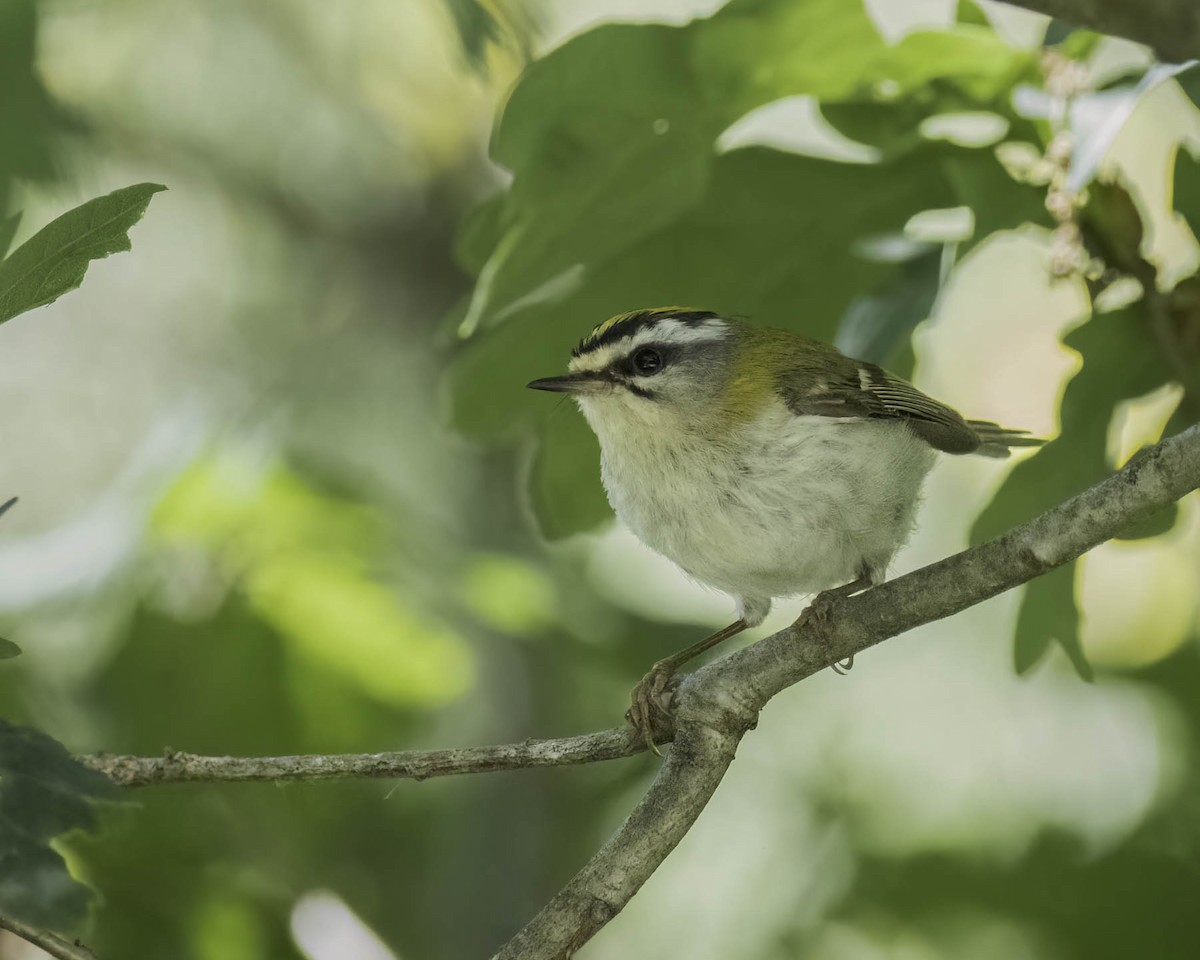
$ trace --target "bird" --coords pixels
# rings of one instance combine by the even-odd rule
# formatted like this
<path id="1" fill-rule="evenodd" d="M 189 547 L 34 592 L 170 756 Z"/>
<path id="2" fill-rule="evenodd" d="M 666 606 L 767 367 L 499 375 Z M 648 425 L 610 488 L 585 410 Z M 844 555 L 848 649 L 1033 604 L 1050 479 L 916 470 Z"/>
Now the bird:
<path id="1" fill-rule="evenodd" d="M 873 363 L 848 357 L 832 346 L 787 330 L 755 325 L 746 319 L 688 307 L 670 306 L 625 312 L 596 325 L 573 349 L 566 374 L 533 380 L 528 388 L 571 395 L 600 442 L 602 483 L 616 516 L 647 546 L 670 560 L 692 579 L 731 596 L 737 609 L 731 624 L 652 666 L 632 692 L 627 718 L 655 752 L 654 727 L 668 712 L 663 700 L 679 667 L 702 652 L 763 621 L 777 598 L 816 594 L 811 611 L 884 581 L 891 560 L 912 534 L 924 480 L 939 454 L 1008 457 L 1012 448 L 1037 447 L 1045 441 L 987 420 L 972 420 Z"/>

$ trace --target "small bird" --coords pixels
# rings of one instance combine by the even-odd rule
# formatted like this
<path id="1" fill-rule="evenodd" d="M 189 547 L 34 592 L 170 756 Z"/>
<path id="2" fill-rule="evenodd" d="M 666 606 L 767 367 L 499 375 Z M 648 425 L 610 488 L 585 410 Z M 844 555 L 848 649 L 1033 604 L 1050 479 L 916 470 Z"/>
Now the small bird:
<path id="1" fill-rule="evenodd" d="M 596 326 L 573 351 L 567 375 L 534 380 L 528 388 L 571 394 L 600 442 L 602 483 L 616 515 L 636 536 L 696 580 L 733 596 L 737 617 L 728 627 L 655 664 L 633 691 L 627 718 L 654 749 L 653 726 L 665 710 L 661 699 L 678 667 L 703 651 L 764 620 L 775 598 L 822 592 L 813 607 L 883 581 L 889 563 L 911 534 L 923 482 L 939 452 L 1008 457 L 1010 448 L 1037 446 L 1044 442 L 988 421 L 970 420 L 874 364 L 849 358 L 833 347 L 784 330 L 764 328 L 710 311 L 668 306 L 621 314 Z"/>

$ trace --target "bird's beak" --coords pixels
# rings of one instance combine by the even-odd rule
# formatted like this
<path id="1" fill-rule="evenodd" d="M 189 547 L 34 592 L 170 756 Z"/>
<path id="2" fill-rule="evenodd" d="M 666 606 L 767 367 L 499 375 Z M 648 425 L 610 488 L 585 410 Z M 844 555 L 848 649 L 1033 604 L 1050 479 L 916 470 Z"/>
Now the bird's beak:
<path id="1" fill-rule="evenodd" d="M 544 378 L 535 380 L 526 385 L 530 389 L 552 392 L 571 393 L 590 392 L 590 388 L 594 388 L 604 382 L 603 378 L 591 373 L 575 373 L 562 376 Z"/>

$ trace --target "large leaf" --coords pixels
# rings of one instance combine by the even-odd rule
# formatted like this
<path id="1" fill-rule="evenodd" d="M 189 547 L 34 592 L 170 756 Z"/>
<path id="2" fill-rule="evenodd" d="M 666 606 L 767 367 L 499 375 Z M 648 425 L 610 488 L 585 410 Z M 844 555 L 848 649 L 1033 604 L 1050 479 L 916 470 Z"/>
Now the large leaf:
<path id="1" fill-rule="evenodd" d="M 121 189 L 87 202 L 61 216 L 39 231 L 0 263 L 0 324 L 21 313 L 47 304 L 80 285 L 91 261 L 130 249 L 128 230 L 141 219 L 154 193 L 167 189 L 159 184 L 143 183 Z"/>
<path id="2" fill-rule="evenodd" d="M 88 889 L 73 879 L 60 855 L 50 845 L 51 840 L 74 829 L 91 830 L 97 825 L 93 801 L 114 798 L 118 790 L 102 775 L 76 762 L 62 745 L 41 731 L 0 721 L 0 912 L 39 927 L 63 932 L 77 927 L 87 915 Z"/>
<path id="3" fill-rule="evenodd" d="M 1064 338 L 1064 343 L 1080 353 L 1084 365 L 1067 386 L 1061 409 L 1061 433 L 1033 457 L 1017 465 L 974 526 L 972 542 L 988 540 L 1098 482 L 1112 471 L 1106 452 L 1109 427 L 1116 405 L 1154 390 L 1171 377 L 1153 343 L 1140 304 L 1120 311 L 1097 316 Z M 1053 639 L 1060 643 L 1081 672 L 1086 672 L 1077 631 L 1077 616 L 1073 588 L 1073 564 L 1034 583 L 1025 592 L 1018 621 L 1015 660 L 1020 670 L 1034 665 Z"/>
<path id="4" fill-rule="evenodd" d="M 718 135 L 749 110 L 782 97 L 805 94 L 831 101 L 841 98 L 890 100 L 953 75 L 957 88 L 991 100 L 1032 65 L 1031 56 L 1011 49 L 989 31 L 969 24 L 953 31 L 912 33 L 896 46 L 884 44 L 862 6 L 834 0 L 736 0 L 710 18 L 679 27 L 655 25 L 607 25 L 573 39 L 527 69 L 504 110 L 494 139 L 493 156 L 515 174 L 512 186 L 502 199 L 490 201 L 486 217 L 472 220 L 466 258 L 480 276 L 462 329 L 469 334 L 511 316 L 516 308 L 542 296 L 557 277 L 576 265 L 592 268 L 662 228 L 701 200 L 716 159 L 713 148 Z"/>
<path id="5" fill-rule="evenodd" d="M 21 220 L 21 214 L 17 213 L 0 222 L 0 260 L 2 260 L 8 252 Z"/>

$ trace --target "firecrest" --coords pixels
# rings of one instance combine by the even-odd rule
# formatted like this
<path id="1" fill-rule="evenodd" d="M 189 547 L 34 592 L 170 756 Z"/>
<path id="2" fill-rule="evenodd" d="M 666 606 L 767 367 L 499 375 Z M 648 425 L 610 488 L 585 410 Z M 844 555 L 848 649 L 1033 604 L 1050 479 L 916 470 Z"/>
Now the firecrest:
<path id="1" fill-rule="evenodd" d="M 622 314 L 597 325 L 573 351 L 567 374 L 533 381 L 529 388 L 571 394 L 600 441 L 602 483 L 616 515 L 645 543 L 701 582 L 733 596 L 737 618 L 727 627 L 655 665 L 634 690 L 628 718 L 653 747 L 652 728 L 664 709 L 661 698 L 675 670 L 693 656 L 765 619 L 774 598 L 828 591 L 823 599 L 855 592 L 882 581 L 890 562 L 912 531 L 923 482 L 938 453 L 1007 457 L 1011 448 L 1039 445 L 1042 441 L 988 421 L 970 420 L 874 364 L 847 357 L 834 348 L 785 330 L 769 329 L 704 310 L 670 306 Z"/>

